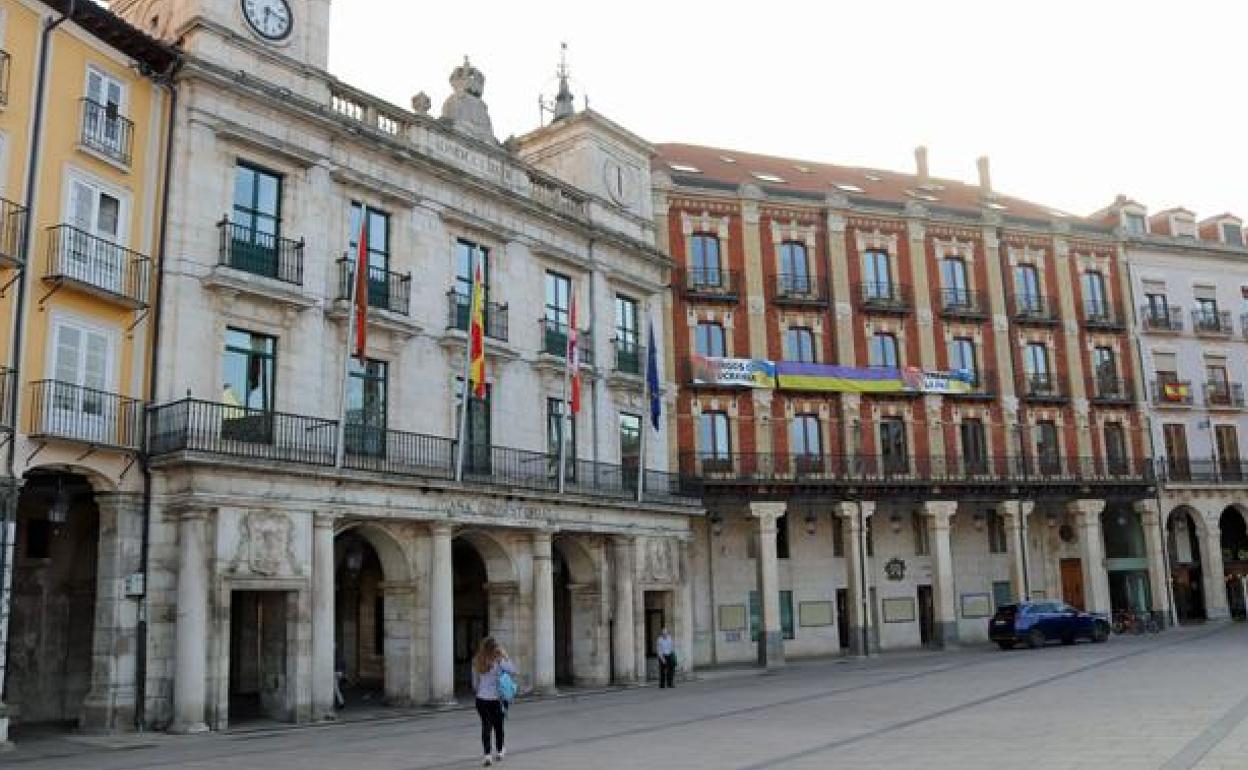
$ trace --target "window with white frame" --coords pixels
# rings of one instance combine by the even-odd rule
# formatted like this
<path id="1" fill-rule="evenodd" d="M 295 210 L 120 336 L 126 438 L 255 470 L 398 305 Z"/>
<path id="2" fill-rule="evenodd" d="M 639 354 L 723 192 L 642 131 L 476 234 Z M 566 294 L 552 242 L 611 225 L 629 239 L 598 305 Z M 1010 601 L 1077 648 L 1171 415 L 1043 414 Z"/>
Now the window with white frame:
<path id="1" fill-rule="evenodd" d="M 45 391 L 43 408 L 38 411 L 38 416 L 47 423 L 41 428 L 61 434 L 68 432 L 77 437 L 102 443 L 115 443 L 119 414 L 109 414 L 116 409 L 115 400 L 108 394 L 113 374 L 113 338 L 103 329 L 71 319 L 56 318 L 53 325 L 50 393 Z"/>
<path id="2" fill-rule="evenodd" d="M 55 268 L 59 273 L 118 293 L 122 291 L 127 253 L 123 246 L 126 213 L 124 199 L 115 192 L 84 176 L 72 175 L 69 179 L 65 218 L 66 226 L 62 229 L 52 259 L 56 261 Z"/>
<path id="3" fill-rule="evenodd" d="M 115 156 L 122 156 L 127 151 L 123 113 L 125 89 L 124 84 L 118 79 L 95 67 L 88 67 L 85 98 L 87 103 L 84 110 L 83 141 L 94 148 Z"/>

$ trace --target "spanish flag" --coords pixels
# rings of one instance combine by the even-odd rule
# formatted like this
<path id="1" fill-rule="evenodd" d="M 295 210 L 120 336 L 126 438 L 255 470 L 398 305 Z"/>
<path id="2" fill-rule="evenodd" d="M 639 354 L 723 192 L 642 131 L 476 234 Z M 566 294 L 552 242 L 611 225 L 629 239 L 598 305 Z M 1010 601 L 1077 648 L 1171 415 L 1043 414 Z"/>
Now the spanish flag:
<path id="1" fill-rule="evenodd" d="M 579 340 L 579 334 L 577 324 L 577 309 L 575 293 L 571 298 L 570 321 L 567 339 L 567 349 L 565 361 L 570 373 L 570 413 L 574 416 L 579 413 L 581 401 L 581 376 L 579 368 L 580 361 Z"/>
<path id="2" fill-rule="evenodd" d="M 478 264 L 475 271 L 471 294 L 469 333 L 469 381 L 472 395 L 483 400 L 486 394 L 484 340 L 484 304 L 483 297 L 484 291 L 481 268 Z"/>
<path id="3" fill-rule="evenodd" d="M 1189 386 L 1183 382 L 1164 382 L 1163 389 L 1165 400 L 1179 402 L 1187 400 L 1189 396 Z"/>

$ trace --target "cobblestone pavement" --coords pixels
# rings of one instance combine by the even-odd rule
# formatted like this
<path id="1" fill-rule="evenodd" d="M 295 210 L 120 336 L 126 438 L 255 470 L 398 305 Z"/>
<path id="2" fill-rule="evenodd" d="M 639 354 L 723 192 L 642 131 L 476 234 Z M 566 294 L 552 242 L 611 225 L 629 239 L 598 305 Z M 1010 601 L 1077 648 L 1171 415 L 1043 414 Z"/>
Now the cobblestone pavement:
<path id="1" fill-rule="evenodd" d="M 1223 624 L 1169 631 L 1158 636 L 1115 638 L 1106 644 L 1005 652 L 978 646 L 953 652 L 896 654 L 871 659 L 799 663 L 775 674 L 714 676 L 667 691 L 648 688 L 517 703 L 508 722 L 508 768 L 889 768 L 998 768 L 1004 765 L 1070 768 L 1246 770 L 1248 755 L 1248 625 Z M 252 726 L 225 733 L 188 737 L 158 735 L 28 740 L 0 758 L 0 767 L 108 770 L 127 768 L 420 770 L 479 766 L 477 716 L 468 710 L 297 728 Z"/>

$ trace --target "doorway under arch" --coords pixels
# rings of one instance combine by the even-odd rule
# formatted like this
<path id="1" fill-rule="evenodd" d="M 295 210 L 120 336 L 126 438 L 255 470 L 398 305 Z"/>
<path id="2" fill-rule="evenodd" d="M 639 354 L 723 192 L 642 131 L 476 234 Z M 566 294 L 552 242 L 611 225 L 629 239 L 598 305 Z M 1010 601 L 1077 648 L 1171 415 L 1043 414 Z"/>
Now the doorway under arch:
<path id="1" fill-rule="evenodd" d="M 1141 520 L 1138 513 L 1127 503 L 1115 501 L 1107 505 L 1101 516 L 1101 521 L 1112 610 L 1139 613 L 1151 610 L 1152 604 L 1145 536 Z"/>
<path id="2" fill-rule="evenodd" d="M 1219 520 L 1220 532 L 1220 544 L 1224 565 L 1224 576 L 1226 588 L 1228 607 L 1232 617 L 1241 620 L 1248 618 L 1246 610 L 1245 583 L 1248 578 L 1248 524 L 1242 510 L 1235 506 L 1229 506 L 1223 510 Z"/>
<path id="3" fill-rule="evenodd" d="M 557 686 L 571 686 L 575 680 L 573 652 L 573 631 L 572 618 L 573 606 L 571 589 L 572 581 L 567 563 L 558 547 L 552 548 L 555 634 L 555 676 Z"/>
<path id="4" fill-rule="evenodd" d="M 335 538 L 335 670 L 345 707 L 382 702 L 385 696 L 386 661 L 385 656 L 385 599 L 382 584 L 386 578 L 380 558 L 374 546 L 358 530 L 348 530 Z"/>
<path id="5" fill-rule="evenodd" d="M 1167 539 L 1173 586 L 1176 618 L 1180 623 L 1206 620 L 1207 615 L 1200 541 L 1204 537 L 1199 520 L 1199 514 L 1184 506 L 1174 509 L 1167 518 Z"/>
<path id="6" fill-rule="evenodd" d="M 482 639 L 489 635 L 489 597 L 487 589 L 489 578 L 485 561 L 475 546 L 465 538 L 456 538 L 452 544 L 454 651 L 455 686 L 458 691 L 468 691 L 471 687 L 471 660 Z"/>

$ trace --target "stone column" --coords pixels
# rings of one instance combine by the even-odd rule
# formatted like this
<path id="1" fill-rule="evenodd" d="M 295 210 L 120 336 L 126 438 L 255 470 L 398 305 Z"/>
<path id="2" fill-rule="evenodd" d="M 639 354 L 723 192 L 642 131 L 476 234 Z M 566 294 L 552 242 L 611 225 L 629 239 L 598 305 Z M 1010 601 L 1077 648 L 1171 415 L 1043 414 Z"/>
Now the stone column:
<path id="1" fill-rule="evenodd" d="M 774 668 L 784 665 L 784 647 L 780 615 L 777 546 L 777 519 L 785 513 L 786 504 L 773 502 L 750 502 L 751 515 L 758 521 L 757 584 L 760 600 L 761 625 L 759 643 L 759 664 L 767 668 Z"/>
<path id="2" fill-rule="evenodd" d="M 865 522 L 865 510 L 863 523 L 859 519 L 859 506 L 873 505 L 869 503 L 840 502 L 835 504 L 835 515 L 841 519 L 847 583 L 847 604 L 846 611 L 850 653 L 856 656 L 865 656 L 869 653 L 868 632 L 870 615 L 865 609 L 867 598 L 867 584 L 865 578 L 866 555 L 864 547 L 863 526 Z"/>
<path id="3" fill-rule="evenodd" d="M 678 544 L 679 558 L 679 569 L 677 589 L 675 642 L 676 644 L 678 673 L 686 677 L 692 674 L 694 627 L 693 594 L 691 564 L 691 541 L 683 540 Z"/>
<path id="4" fill-rule="evenodd" d="M 1204 537 L 1200 542 L 1201 552 L 1201 564 L 1205 599 L 1206 617 L 1210 620 L 1224 619 L 1230 617 L 1225 582 L 1225 569 L 1220 540 L 1220 527 L 1216 510 L 1211 516 L 1201 511 L 1205 526 Z"/>
<path id="5" fill-rule="evenodd" d="M 951 520 L 957 509 L 958 501 L 925 501 L 923 506 L 928 528 L 933 580 L 935 627 L 934 639 L 938 645 L 948 648 L 957 644 L 958 632 L 956 590 L 953 573 L 951 541 Z"/>
<path id="6" fill-rule="evenodd" d="M 136 705 L 135 678 L 139 598 L 128 598 L 125 592 L 125 577 L 140 570 L 143 522 L 143 499 L 139 493 L 96 494 L 99 517 L 99 530 L 94 627 L 92 639 L 91 687 L 83 702 L 79 724 L 84 731 L 107 732 L 130 729 L 133 723 Z"/>
<path id="7" fill-rule="evenodd" d="M 1174 622 L 1171 604 L 1170 589 L 1166 564 L 1162 533 L 1160 529 L 1160 514 L 1157 500 L 1136 500 L 1133 505 L 1139 516 L 1144 538 L 1150 585 L 1151 605 L 1150 609 L 1158 616 L 1163 626 L 1172 626 Z"/>
<path id="8" fill-rule="evenodd" d="M 552 537 L 550 532 L 533 532 L 532 537 L 533 580 L 534 680 L 534 689 L 537 694 L 555 694 L 555 636 L 552 547 Z"/>
<path id="9" fill-rule="evenodd" d="M 635 664 L 634 591 L 633 569 L 634 537 L 619 536 L 612 539 L 614 558 L 614 572 L 615 604 L 613 633 L 614 663 L 613 679 L 618 684 L 633 684 L 636 680 Z"/>
<path id="10" fill-rule="evenodd" d="M 334 540 L 333 517 L 326 514 L 315 514 L 313 522 L 312 585 L 312 716 L 313 720 L 332 719 L 334 715 L 335 652 L 334 648 L 335 630 Z"/>
<path id="11" fill-rule="evenodd" d="M 1111 609 L 1108 581 L 1100 516 L 1107 503 L 1102 499 L 1081 499 L 1069 503 L 1069 511 L 1074 517 L 1079 534 L 1086 610 L 1090 612 L 1110 613 Z"/>
<path id="12" fill-rule="evenodd" d="M 209 510 L 195 509 L 183 512 L 179 520 L 179 560 L 176 596 L 177 600 L 173 722 L 169 732 L 186 734 L 208 731 L 205 719 L 207 680 L 207 658 L 209 579 L 207 541 Z"/>
<path id="13" fill-rule="evenodd" d="M 455 701 L 454 692 L 454 664 L 453 591 L 452 548 L 451 543 L 453 528 L 450 523 L 435 523 L 430 528 L 432 539 L 432 566 L 430 584 L 430 673 L 431 684 L 430 701 L 435 706 L 453 705 Z"/>
<path id="14" fill-rule="evenodd" d="M 1000 512 L 1004 520 L 1007 540 L 1012 594 L 1016 601 L 1026 601 L 1029 597 L 1029 589 L 1026 571 L 1027 555 L 1027 520 L 1034 507 L 1034 502 L 1029 500 L 1008 500 L 1001 503 Z"/>

